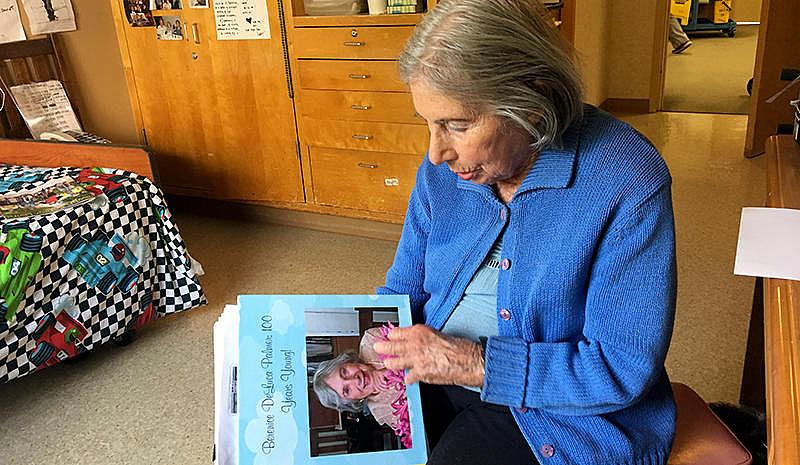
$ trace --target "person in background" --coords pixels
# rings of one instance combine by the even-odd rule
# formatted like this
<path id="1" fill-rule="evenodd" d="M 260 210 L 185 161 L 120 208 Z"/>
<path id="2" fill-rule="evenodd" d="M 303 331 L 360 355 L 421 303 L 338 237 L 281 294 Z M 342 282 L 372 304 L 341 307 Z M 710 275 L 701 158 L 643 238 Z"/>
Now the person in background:
<path id="1" fill-rule="evenodd" d="M 679 19 L 671 14 L 670 16 L 670 26 L 668 38 L 673 48 L 672 53 L 675 54 L 680 54 L 692 45 L 691 41 L 682 29 Z"/>
<path id="2" fill-rule="evenodd" d="M 675 431 L 676 409 L 664 363 L 672 334 L 676 292 L 675 237 L 669 168 L 649 140 L 625 123 L 583 101 L 582 86 L 570 48 L 538 0 L 441 0 L 419 23 L 399 57 L 400 78 L 409 85 L 416 111 L 428 123 L 430 146 L 418 170 L 396 254 L 379 294 L 406 294 L 410 299 L 414 326 L 397 328 L 373 346 L 389 370 L 407 370 L 406 383 L 421 382 L 426 431 L 432 448 L 427 465 L 568 465 L 666 465 Z"/>

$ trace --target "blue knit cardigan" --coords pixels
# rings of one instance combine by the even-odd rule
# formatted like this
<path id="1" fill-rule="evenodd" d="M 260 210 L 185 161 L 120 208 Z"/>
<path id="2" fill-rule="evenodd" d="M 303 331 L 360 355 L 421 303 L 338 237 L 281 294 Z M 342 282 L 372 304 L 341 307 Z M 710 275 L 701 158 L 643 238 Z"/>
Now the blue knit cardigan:
<path id="1" fill-rule="evenodd" d="M 674 435 L 676 411 L 664 364 L 673 326 L 676 289 L 675 245 L 670 173 L 658 152 L 640 133 L 606 113 L 587 105 L 582 119 L 565 133 L 561 147 L 543 151 L 509 203 L 504 205 L 489 187 L 461 180 L 444 165 L 434 166 L 425 158 L 419 169 L 394 262 L 379 293 L 409 294 L 414 321 L 440 330 L 498 236 L 505 230 L 502 254 L 512 265 L 499 273 L 497 292 L 498 336 L 488 339 L 485 356 L 485 381 L 480 398 L 487 402 L 507 405 L 541 465 L 666 464 Z"/>

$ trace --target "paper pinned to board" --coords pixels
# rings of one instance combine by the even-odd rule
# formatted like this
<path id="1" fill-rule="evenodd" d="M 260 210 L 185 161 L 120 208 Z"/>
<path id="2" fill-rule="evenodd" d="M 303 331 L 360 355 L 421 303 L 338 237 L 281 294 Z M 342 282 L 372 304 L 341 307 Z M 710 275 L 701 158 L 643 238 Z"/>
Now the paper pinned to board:
<path id="1" fill-rule="evenodd" d="M 800 280 L 800 210 L 780 208 L 753 208 L 749 207 L 742 210 L 734 274 L 741 275 Z"/>
<path id="2" fill-rule="evenodd" d="M 21 0 L 25 9 L 32 35 L 46 34 L 60 32 L 73 31 L 77 29 L 73 9 L 70 0 Z"/>
<path id="3" fill-rule="evenodd" d="M 265 0 L 217 0 L 213 3 L 218 41 L 219 40 L 271 39 L 267 6 Z"/>
<path id="4" fill-rule="evenodd" d="M 5 43 L 26 40 L 26 36 L 22 24 L 18 8 L 15 0 L 0 0 L 0 43 Z"/>
<path id="5" fill-rule="evenodd" d="M 82 131 L 65 91 L 60 81 L 49 81 L 26 84 L 11 87 L 10 90 L 20 112 L 33 137 L 37 139 L 44 132 Z"/>

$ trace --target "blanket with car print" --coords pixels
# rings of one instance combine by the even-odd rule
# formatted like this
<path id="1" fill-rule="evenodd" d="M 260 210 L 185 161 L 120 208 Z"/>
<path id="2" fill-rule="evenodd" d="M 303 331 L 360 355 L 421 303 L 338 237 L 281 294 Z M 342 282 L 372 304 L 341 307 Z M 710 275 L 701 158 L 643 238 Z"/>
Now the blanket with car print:
<path id="1" fill-rule="evenodd" d="M 0 384 L 60 362 L 120 336 L 155 318 L 195 307 L 206 303 L 197 275 L 197 266 L 188 253 L 159 189 L 146 178 L 127 171 L 96 168 L 38 168 L 0 164 Z"/>

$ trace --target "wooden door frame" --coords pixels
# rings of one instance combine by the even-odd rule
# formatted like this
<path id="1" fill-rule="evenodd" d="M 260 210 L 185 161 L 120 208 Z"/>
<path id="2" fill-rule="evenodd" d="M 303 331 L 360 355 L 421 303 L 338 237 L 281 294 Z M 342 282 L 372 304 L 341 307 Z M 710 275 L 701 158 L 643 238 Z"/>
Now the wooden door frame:
<path id="1" fill-rule="evenodd" d="M 144 128 L 143 116 L 141 111 L 134 73 L 129 51 L 127 35 L 125 31 L 125 24 L 127 24 L 125 13 L 122 9 L 122 0 L 109 0 L 111 5 L 111 9 L 114 20 L 116 33 L 120 50 L 120 54 L 127 85 L 126 85 L 137 131 L 137 140 L 139 145 L 147 145 Z"/>
<path id="2" fill-rule="evenodd" d="M 754 79 L 744 152 L 744 156 L 749 158 L 761 155 L 765 150 L 766 139 L 775 132 L 777 125 L 781 121 L 778 113 L 781 108 L 786 116 L 785 122 L 790 122 L 792 111 L 787 103 L 798 95 L 796 88 L 786 93 L 772 104 L 766 103 L 767 99 L 785 86 L 788 82 L 777 80 L 782 68 L 800 68 L 800 56 L 794 56 L 790 48 L 800 40 L 800 31 L 790 28 L 800 17 L 797 7 L 798 0 L 763 0 L 760 16 L 760 24 L 753 78 Z M 774 17 L 779 11 L 783 15 L 795 15 L 791 18 L 782 17 L 783 21 L 774 25 L 770 24 L 770 17 Z M 769 56 L 766 52 L 768 44 L 771 45 Z"/>
<path id="3" fill-rule="evenodd" d="M 666 73 L 667 48 L 666 44 L 668 39 L 669 23 L 670 0 L 659 0 L 656 4 L 656 14 L 653 41 L 653 53 L 651 70 L 650 91 L 648 100 L 649 112 L 654 112 L 661 111 L 662 107 Z"/>

